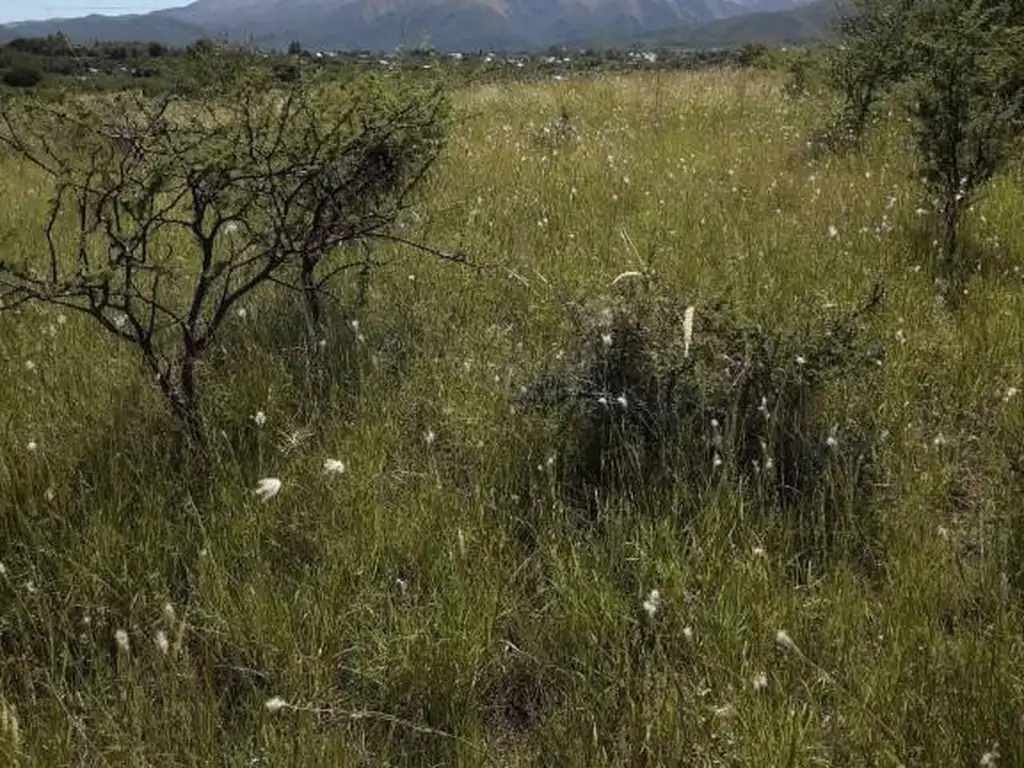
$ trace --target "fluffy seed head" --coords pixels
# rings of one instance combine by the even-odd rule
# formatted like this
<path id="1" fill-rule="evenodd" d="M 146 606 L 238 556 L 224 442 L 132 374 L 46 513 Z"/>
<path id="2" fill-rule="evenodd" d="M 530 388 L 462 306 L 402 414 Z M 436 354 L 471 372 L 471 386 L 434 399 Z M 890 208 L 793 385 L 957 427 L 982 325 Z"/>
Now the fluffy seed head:
<path id="1" fill-rule="evenodd" d="M 684 351 L 684 356 L 688 358 L 692 341 L 695 310 L 695 306 L 689 306 L 685 311 L 684 316 L 683 329 Z"/>
<path id="2" fill-rule="evenodd" d="M 8 741 L 15 751 L 19 750 L 21 746 L 21 742 L 20 725 L 15 707 L 11 704 L 9 704 L 2 698 L 0 698 L 0 736 L 6 736 Z"/>
<path id="3" fill-rule="evenodd" d="M 280 479 L 271 477 L 258 480 L 257 486 L 254 492 L 263 502 L 267 502 L 280 492 L 282 484 Z"/>
<path id="4" fill-rule="evenodd" d="M 661 601 L 660 591 L 656 589 L 652 589 L 648 594 L 642 605 L 643 609 L 651 619 L 654 617 L 660 609 Z"/>
<path id="5" fill-rule="evenodd" d="M 992 768 L 997 765 L 1000 755 L 998 748 L 998 744 L 995 744 L 991 749 L 983 754 L 978 765 L 989 768 Z"/>
<path id="6" fill-rule="evenodd" d="M 796 653 L 799 653 L 799 649 L 787 631 L 779 629 L 775 635 L 775 643 L 782 649 Z"/>
<path id="7" fill-rule="evenodd" d="M 282 709 L 287 706 L 287 702 L 279 696 L 274 696 L 266 701 L 264 706 L 268 712 L 273 713 L 279 712 Z"/>
<path id="8" fill-rule="evenodd" d="M 345 472 L 346 466 L 343 461 L 331 458 L 324 459 L 323 468 L 323 472 L 326 474 L 341 474 Z"/>

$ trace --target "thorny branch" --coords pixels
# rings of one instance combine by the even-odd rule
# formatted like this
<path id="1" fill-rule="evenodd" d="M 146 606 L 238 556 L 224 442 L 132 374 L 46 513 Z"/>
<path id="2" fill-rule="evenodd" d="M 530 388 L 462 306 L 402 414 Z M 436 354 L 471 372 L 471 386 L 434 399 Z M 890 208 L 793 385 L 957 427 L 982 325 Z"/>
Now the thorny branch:
<path id="1" fill-rule="evenodd" d="M 51 181 L 53 194 L 44 226 L 45 254 L 0 261 L 0 309 L 38 301 L 85 313 L 112 335 L 135 345 L 175 411 L 195 438 L 201 436 L 195 369 L 234 305 L 245 296 L 268 282 L 302 290 L 312 327 L 320 324 L 320 298 L 331 281 L 352 268 L 373 266 L 371 259 L 320 267 L 327 257 L 344 246 L 386 235 L 441 150 L 447 102 L 439 92 L 410 92 L 393 102 L 356 89 L 340 93 L 301 82 L 277 93 L 253 81 L 228 100 L 190 103 L 171 96 L 152 101 L 136 94 L 54 104 L 27 102 L 0 110 L 0 145 Z"/>

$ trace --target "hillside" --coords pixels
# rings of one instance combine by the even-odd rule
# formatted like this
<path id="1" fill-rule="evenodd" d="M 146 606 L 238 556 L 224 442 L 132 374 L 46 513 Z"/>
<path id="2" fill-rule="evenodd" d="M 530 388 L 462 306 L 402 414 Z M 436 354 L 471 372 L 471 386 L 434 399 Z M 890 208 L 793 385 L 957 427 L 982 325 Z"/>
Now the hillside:
<path id="1" fill-rule="evenodd" d="M 813 3 L 799 8 L 783 11 L 755 13 L 713 20 L 702 24 L 677 28 L 641 38 L 641 43 L 675 46 L 686 48 L 710 48 L 734 46 L 749 43 L 761 43 L 769 45 L 801 45 L 825 42 L 831 38 L 833 23 L 839 11 L 837 0 L 818 0 Z"/>
<path id="2" fill-rule="evenodd" d="M 113 17 L 98 15 L 92 15 L 80 18 L 27 22 L 0 26 L 0 44 L 18 38 L 44 37 L 62 32 L 75 42 L 90 43 L 94 41 L 156 41 L 175 46 L 186 46 L 205 34 L 202 28 L 177 19 L 158 17 L 149 14 Z"/>
<path id="3" fill-rule="evenodd" d="M 791 10 L 805 4 L 807 0 L 554 0 L 312 0 L 198 0 L 188 6 L 128 17 L 91 16 L 79 19 L 62 19 L 0 27 L 0 42 L 17 37 L 50 35 L 62 31 L 75 41 L 142 39 L 180 45 L 207 34 L 249 40 L 260 46 L 282 48 L 294 40 L 315 48 L 388 50 L 400 46 L 427 44 L 443 50 L 514 50 L 537 49 L 556 44 L 571 44 L 599 38 L 619 42 L 669 30 L 758 13 Z"/>

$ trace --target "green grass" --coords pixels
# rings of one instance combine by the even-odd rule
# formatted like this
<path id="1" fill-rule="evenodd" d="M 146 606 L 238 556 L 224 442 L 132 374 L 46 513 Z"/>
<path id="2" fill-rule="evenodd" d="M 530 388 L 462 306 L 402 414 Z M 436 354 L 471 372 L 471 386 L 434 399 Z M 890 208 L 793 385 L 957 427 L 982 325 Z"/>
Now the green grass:
<path id="1" fill-rule="evenodd" d="M 458 95 L 463 114 L 444 162 L 418 207 L 412 236 L 472 255 L 481 272 L 388 248 L 364 309 L 349 299 L 338 318 L 358 319 L 361 338 L 339 319 L 323 353 L 328 382 L 314 385 L 297 310 L 270 293 L 250 302 L 203 366 L 204 407 L 213 437 L 201 459 L 179 452 L 168 414 L 131 350 L 104 337 L 85 319 L 34 306 L 0 315 L 0 697 L 20 727 L 0 733 L 0 760 L 13 765 L 567 765 L 974 766 L 998 744 L 999 765 L 1024 765 L 1024 395 L 1009 396 L 1024 384 L 1024 188 L 1018 175 L 996 184 L 970 217 L 976 259 L 957 302 L 936 301 L 933 248 L 899 124 L 885 123 L 861 154 L 813 161 L 803 147 L 827 105 L 786 101 L 776 75 L 747 72 L 641 76 L 514 87 L 485 86 Z M 886 437 L 879 444 L 870 515 L 851 524 L 871 541 L 872 563 L 839 552 L 800 574 L 786 517 L 747 505 L 733 488 L 716 486 L 694 501 L 679 488 L 613 493 L 586 519 L 563 500 L 554 481 L 568 440 L 555 421 L 517 408 L 518 394 L 580 342 L 572 317 L 592 316 L 634 291 L 635 281 L 612 279 L 629 270 L 654 270 L 656 291 L 681 307 L 725 298 L 764 326 L 793 331 L 860 302 L 881 281 L 887 299 L 865 333 L 886 348 L 884 364 L 867 377 L 829 384 L 821 407 L 829 424 L 868 423 Z M 7 159 L 0 178 L 0 249 L 20 253 L 39 248 L 47 192 Z M 577 139 L 557 142 L 543 132 L 566 107 Z M 252 491 L 268 475 L 283 480 L 281 494 L 263 504 Z M 653 619 L 642 606 L 652 588 L 663 596 Z M 322 473 L 328 456 L 345 461 L 344 475 Z M 129 652 L 117 649 L 116 630 L 128 632 Z M 777 631 L 787 631 L 798 650 L 777 643 Z M 159 630 L 169 639 L 166 655 L 153 640 Z"/>

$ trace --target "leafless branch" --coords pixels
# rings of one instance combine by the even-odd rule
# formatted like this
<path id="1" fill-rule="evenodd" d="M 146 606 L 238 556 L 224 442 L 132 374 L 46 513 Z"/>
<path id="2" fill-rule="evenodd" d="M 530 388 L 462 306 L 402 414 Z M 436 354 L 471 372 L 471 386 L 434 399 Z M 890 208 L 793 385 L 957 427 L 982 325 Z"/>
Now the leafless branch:
<path id="1" fill-rule="evenodd" d="M 299 83 L 277 94 L 253 82 L 232 99 L 206 103 L 184 102 L 172 96 L 152 101 L 133 94 L 56 105 L 26 101 L 0 109 L 0 144 L 51 179 L 53 194 L 44 226 L 45 257 L 0 262 L 0 300 L 4 309 L 36 301 L 89 314 L 111 335 L 137 346 L 178 416 L 199 436 L 195 364 L 214 339 L 234 304 L 264 284 L 281 285 L 302 291 L 309 312 L 318 322 L 320 297 L 344 271 L 376 265 L 370 258 L 319 268 L 328 256 L 346 244 L 385 234 L 440 152 L 446 102 L 436 93 L 410 93 L 394 107 L 361 93 L 333 94 L 330 87 Z"/>

